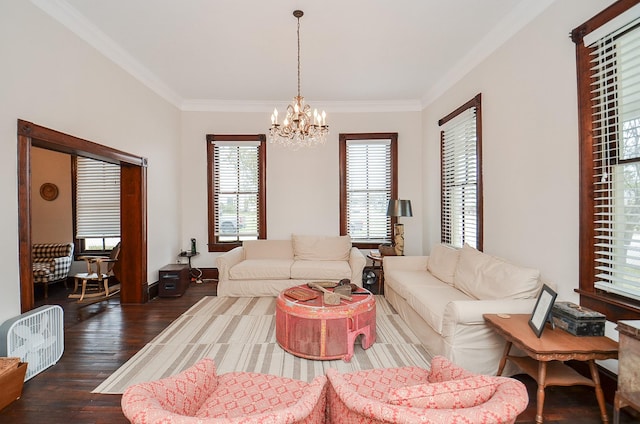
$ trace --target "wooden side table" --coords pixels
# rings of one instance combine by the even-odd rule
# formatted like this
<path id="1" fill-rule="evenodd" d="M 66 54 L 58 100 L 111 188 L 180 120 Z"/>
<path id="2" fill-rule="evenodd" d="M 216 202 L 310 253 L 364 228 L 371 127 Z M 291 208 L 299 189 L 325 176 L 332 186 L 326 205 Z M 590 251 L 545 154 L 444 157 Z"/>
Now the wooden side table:
<path id="1" fill-rule="evenodd" d="M 369 252 L 366 257 L 372 261 L 373 268 L 379 270 L 378 285 L 378 289 L 376 294 L 380 295 L 384 295 L 384 278 L 383 261 L 383 257 L 377 250 Z"/>
<path id="2" fill-rule="evenodd" d="M 492 328 L 506 340 L 504 354 L 500 362 L 497 374 L 500 376 L 508 359 L 518 365 L 522 370 L 535 379 L 538 385 L 537 398 L 536 423 L 543 423 L 543 410 L 545 395 L 544 390 L 546 386 L 561 386 L 584 385 L 594 387 L 603 423 L 608 423 L 604 396 L 600 383 L 596 360 L 614 359 L 618 357 L 618 343 L 606 337 L 576 337 L 560 329 L 545 328 L 541 337 L 537 338 L 528 326 L 529 314 L 520 314 L 508 315 L 508 318 L 494 314 L 485 314 L 484 318 L 488 326 Z M 591 379 L 584 377 L 562 362 L 570 360 L 587 361 L 591 374 Z M 529 356 L 523 357 L 509 355 L 510 350 L 513 345 L 525 352 Z"/>

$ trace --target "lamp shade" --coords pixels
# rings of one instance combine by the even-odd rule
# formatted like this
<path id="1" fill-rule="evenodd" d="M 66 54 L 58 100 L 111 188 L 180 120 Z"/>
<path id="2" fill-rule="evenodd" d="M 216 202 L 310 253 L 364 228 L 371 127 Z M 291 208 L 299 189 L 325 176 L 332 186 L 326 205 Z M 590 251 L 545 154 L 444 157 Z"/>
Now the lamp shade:
<path id="1" fill-rule="evenodd" d="M 390 199 L 387 210 L 387 216 L 396 217 L 412 217 L 412 212 L 411 201 L 409 200 Z"/>

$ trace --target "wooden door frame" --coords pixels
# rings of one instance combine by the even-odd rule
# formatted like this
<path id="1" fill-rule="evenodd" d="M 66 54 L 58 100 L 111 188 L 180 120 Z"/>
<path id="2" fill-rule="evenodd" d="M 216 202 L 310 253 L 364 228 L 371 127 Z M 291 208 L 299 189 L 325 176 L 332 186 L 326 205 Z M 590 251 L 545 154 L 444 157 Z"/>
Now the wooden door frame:
<path id="1" fill-rule="evenodd" d="M 30 122 L 19 119 L 17 123 L 18 149 L 18 203 L 19 261 L 21 304 L 22 314 L 34 308 L 34 288 L 32 267 L 31 198 L 31 149 L 35 147 L 100 160 L 119 165 L 121 169 L 121 235 L 122 247 L 119 259 L 121 270 L 120 280 L 121 286 L 120 299 L 122 303 L 145 303 L 148 299 L 147 264 L 147 159 L 37 125 Z"/>

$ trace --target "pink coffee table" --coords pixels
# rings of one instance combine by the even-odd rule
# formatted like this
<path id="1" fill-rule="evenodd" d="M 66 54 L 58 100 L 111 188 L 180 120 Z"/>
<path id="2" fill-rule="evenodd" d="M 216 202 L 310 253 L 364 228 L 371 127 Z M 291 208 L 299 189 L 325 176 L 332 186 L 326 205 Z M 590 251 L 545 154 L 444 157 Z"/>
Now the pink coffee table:
<path id="1" fill-rule="evenodd" d="M 342 359 L 348 363 L 353 355 L 355 339 L 362 334 L 362 348 L 367 349 L 375 342 L 376 334 L 376 308 L 374 296 L 365 289 L 359 288 L 357 292 L 352 294 L 352 301 L 341 300 L 339 305 L 325 305 L 322 294 L 311 289 L 305 284 L 296 288 L 319 294 L 317 298 L 306 301 L 295 300 L 285 295 L 285 291 L 281 292 L 276 301 L 276 339 L 282 348 L 293 355 L 309 359 L 322 360 Z"/>

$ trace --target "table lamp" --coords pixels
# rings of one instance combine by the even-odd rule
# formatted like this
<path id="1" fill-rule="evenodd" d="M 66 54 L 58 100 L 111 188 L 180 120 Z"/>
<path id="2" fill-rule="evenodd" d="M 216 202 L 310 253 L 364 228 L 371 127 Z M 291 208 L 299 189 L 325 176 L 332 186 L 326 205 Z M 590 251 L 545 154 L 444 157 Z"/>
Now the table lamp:
<path id="1" fill-rule="evenodd" d="M 390 199 L 387 210 L 387 216 L 394 217 L 412 217 L 412 212 L 411 201 L 409 200 Z M 404 225 L 398 222 L 394 223 L 394 248 L 397 256 L 402 256 L 404 253 Z"/>

